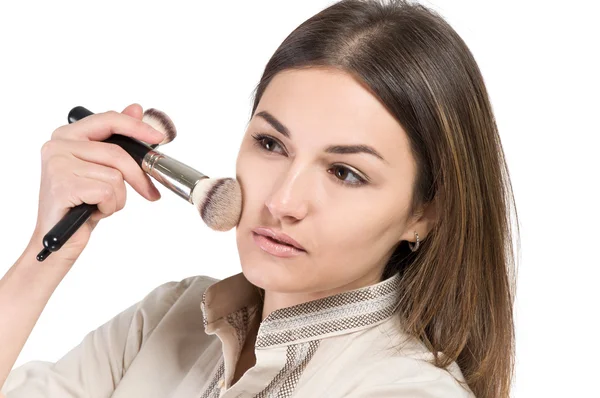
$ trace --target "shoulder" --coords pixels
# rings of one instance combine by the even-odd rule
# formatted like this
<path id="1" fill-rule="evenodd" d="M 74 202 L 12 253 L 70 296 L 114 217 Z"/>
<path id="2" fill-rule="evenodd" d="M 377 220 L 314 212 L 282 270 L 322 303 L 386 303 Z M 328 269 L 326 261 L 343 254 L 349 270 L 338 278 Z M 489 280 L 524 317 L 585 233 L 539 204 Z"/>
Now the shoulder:
<path id="1" fill-rule="evenodd" d="M 371 386 L 357 391 L 356 397 L 368 397 L 409 396 L 415 398 L 435 397 L 458 398 L 473 398 L 474 396 L 466 384 L 458 366 L 453 363 L 445 369 L 437 367 L 430 362 L 428 358 L 417 358 L 413 356 L 396 356 L 379 362 L 367 373 Z M 376 381 L 376 377 L 381 379 Z"/>
<path id="2" fill-rule="evenodd" d="M 420 340 L 405 333 L 402 328 L 399 319 L 392 319 L 380 326 L 374 336 L 370 338 L 372 347 L 368 355 L 372 356 L 371 360 L 363 362 L 361 369 L 365 377 L 361 377 L 362 380 L 368 380 L 368 384 L 358 388 L 352 397 L 379 397 L 408 396 L 416 398 L 426 397 L 473 398 L 474 396 L 466 384 L 462 373 L 458 365 L 454 361 L 447 368 L 441 368 L 434 365 L 434 356 Z"/>
<path id="3" fill-rule="evenodd" d="M 207 276 L 193 276 L 181 280 L 163 283 L 151 290 L 139 301 L 131 305 L 95 329 L 89 332 L 78 345 L 74 347 L 55 363 L 44 361 L 30 361 L 12 370 L 3 384 L 0 382 L 0 390 L 10 397 L 13 390 L 15 396 L 40 397 L 60 397 L 73 396 L 73 391 L 84 391 L 86 387 L 101 395 L 108 396 L 108 391 L 112 391 L 115 383 L 121 380 L 145 347 L 150 347 L 142 361 L 142 372 L 145 366 L 152 366 L 154 359 L 158 357 L 164 360 L 172 353 L 177 353 L 185 343 L 192 349 L 198 349 L 206 337 L 203 333 L 197 333 L 202 329 L 202 317 L 195 315 L 200 313 L 200 301 L 206 288 L 218 280 Z M 177 358 L 177 366 L 184 366 L 184 360 L 193 361 L 195 355 L 187 355 Z M 81 385 L 83 381 L 91 383 L 88 387 Z"/>

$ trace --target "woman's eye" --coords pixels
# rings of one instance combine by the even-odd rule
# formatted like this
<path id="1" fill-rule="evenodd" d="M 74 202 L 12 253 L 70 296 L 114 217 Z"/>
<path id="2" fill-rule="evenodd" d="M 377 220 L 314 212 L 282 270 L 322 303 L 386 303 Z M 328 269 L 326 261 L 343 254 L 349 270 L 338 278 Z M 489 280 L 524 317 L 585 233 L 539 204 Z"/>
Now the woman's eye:
<path id="1" fill-rule="evenodd" d="M 345 185 L 356 186 L 364 185 L 367 181 L 362 177 L 348 168 L 340 165 L 336 165 L 327 171 L 334 175 L 336 182 L 338 182 Z"/>
<path id="2" fill-rule="evenodd" d="M 368 179 L 361 176 L 356 172 L 345 166 L 339 165 L 335 165 L 326 171 L 334 176 L 334 181 L 342 185 L 347 186 L 356 187 L 364 185 L 368 183 Z M 251 136 L 254 138 L 254 144 L 264 151 L 277 153 L 286 154 L 284 147 L 279 141 L 267 134 L 258 133 Z M 278 146 L 281 151 L 275 151 Z"/>
<path id="3" fill-rule="evenodd" d="M 251 136 L 255 139 L 255 144 L 259 146 L 260 148 L 265 150 L 269 152 L 275 152 L 273 148 L 278 146 L 282 149 L 280 153 L 286 153 L 282 146 L 278 141 L 271 137 L 267 135 L 263 134 L 258 134 Z"/>

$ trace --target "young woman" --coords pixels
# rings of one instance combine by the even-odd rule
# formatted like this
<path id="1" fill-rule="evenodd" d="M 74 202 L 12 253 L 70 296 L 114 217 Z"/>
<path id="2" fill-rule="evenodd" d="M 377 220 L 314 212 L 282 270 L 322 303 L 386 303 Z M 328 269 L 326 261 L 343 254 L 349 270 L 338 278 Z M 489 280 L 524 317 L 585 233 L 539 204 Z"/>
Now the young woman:
<path id="1" fill-rule="evenodd" d="M 83 250 L 97 221 L 125 206 L 125 180 L 150 201 L 159 197 L 149 180 L 127 154 L 101 141 L 115 130 L 153 144 L 163 139 L 141 120 L 142 108 L 134 103 L 121 113 L 107 112 L 58 128 L 42 150 L 43 169 L 38 223 L 28 248 L 0 282 L 0 375 L 7 398 L 30 397 L 366 397 L 508 397 L 513 365 L 512 272 L 513 259 L 509 209 L 513 201 L 503 151 L 483 79 L 470 51 L 454 30 L 437 13 L 412 3 L 347 0 L 333 4 L 294 29 L 272 56 L 258 85 L 250 121 L 239 150 L 236 170 L 245 201 L 236 234 L 242 272 L 223 280 L 198 275 L 156 287 L 148 296 L 94 331 L 56 363 L 31 362 L 9 372 L 50 295 Z M 73 187 L 80 202 L 99 203 L 99 212 L 41 267 L 35 262 L 42 236 L 73 204 L 56 186 L 60 183 Z"/>

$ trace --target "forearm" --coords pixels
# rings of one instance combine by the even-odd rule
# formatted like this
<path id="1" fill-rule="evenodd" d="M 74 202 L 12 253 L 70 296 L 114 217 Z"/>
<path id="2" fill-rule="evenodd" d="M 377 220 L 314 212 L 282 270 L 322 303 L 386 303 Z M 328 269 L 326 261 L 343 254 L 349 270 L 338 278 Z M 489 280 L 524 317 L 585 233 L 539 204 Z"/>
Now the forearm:
<path id="1" fill-rule="evenodd" d="M 42 262 L 38 262 L 36 258 L 37 253 L 35 245 L 30 245 L 23 254 L 8 271 L 0 281 L 0 387 L 4 384 L 17 358 L 53 292 L 69 270 L 69 266 L 52 261 L 52 255 Z"/>

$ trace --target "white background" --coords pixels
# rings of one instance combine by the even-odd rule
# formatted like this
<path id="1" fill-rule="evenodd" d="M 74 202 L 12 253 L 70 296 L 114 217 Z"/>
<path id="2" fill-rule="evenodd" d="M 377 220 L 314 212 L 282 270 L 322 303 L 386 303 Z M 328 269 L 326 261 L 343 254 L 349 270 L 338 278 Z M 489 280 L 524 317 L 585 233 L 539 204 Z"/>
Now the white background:
<path id="1" fill-rule="evenodd" d="M 251 110 L 251 93 L 275 47 L 299 24 L 331 3 L 323 0 L 300 1 L 256 0 L 250 1 L 180 2 L 119 1 L 91 2 L 72 1 L 2 2 L 0 6 L 0 109 L 4 150 L 1 158 L 0 213 L 0 275 L 4 274 L 21 254 L 35 225 L 40 173 L 40 148 L 55 128 L 65 123 L 69 109 L 80 104 L 95 112 L 121 109 L 133 102 L 163 110 L 173 118 L 180 135 L 162 151 L 213 177 L 234 175 L 237 150 Z M 597 393 L 600 290 L 598 244 L 599 105 L 598 52 L 600 37 L 592 2 L 530 2 L 437 0 L 422 3 L 438 10 L 466 41 L 482 70 L 492 101 L 511 172 L 521 224 L 521 249 L 516 310 L 517 330 L 517 369 L 513 397 L 589 396 Z M 128 203 L 124 210 L 101 222 L 83 254 L 51 298 L 15 365 L 34 359 L 57 360 L 89 332 L 135 302 L 159 284 L 201 273 L 221 278 L 240 271 L 234 231 L 219 233 L 207 229 L 192 206 L 159 185 L 163 198 L 151 204 L 128 186 Z"/>

